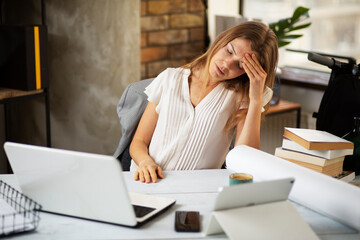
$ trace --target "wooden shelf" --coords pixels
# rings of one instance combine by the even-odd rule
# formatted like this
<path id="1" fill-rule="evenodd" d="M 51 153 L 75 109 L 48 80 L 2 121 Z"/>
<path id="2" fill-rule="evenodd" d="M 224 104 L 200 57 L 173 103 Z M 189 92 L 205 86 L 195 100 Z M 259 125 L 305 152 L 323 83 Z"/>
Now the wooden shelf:
<path id="1" fill-rule="evenodd" d="M 44 98 L 44 103 L 46 131 L 46 146 L 51 147 L 50 119 L 49 93 L 49 88 L 43 85 L 44 89 L 26 91 L 26 90 L 9 89 L 9 88 L 0 87 L 0 103 L 4 108 L 4 116 L 5 122 L 4 120 L 5 130 L 5 141 L 14 140 L 9 138 L 11 127 L 10 129 L 11 122 L 9 116 L 10 111 L 12 106 L 14 102 L 19 102 L 26 101 L 30 99 L 39 98 Z M 41 4 L 41 16 L 42 26 L 46 26 L 46 15 L 45 0 L 40 0 Z M 0 24 L 7 24 L 6 20 L 1 15 L 0 20 Z M 3 13 L 3 5 L 1 0 L 0 1 L 0 13 Z M 11 167 L 7 161 L 8 167 L 8 173 L 11 173 Z M 26 23 L 16 23 L 17 25 L 26 26 Z"/>
<path id="2" fill-rule="evenodd" d="M 306 88 L 323 91 L 326 89 L 330 78 L 330 73 L 307 69 L 298 68 L 294 67 L 285 67 L 280 69 L 282 72 L 280 76 L 281 81 L 281 85 L 282 84 L 301 87 Z"/>
<path id="3" fill-rule="evenodd" d="M 24 101 L 35 98 L 44 97 L 45 99 L 45 109 L 46 137 L 46 146 L 51 147 L 50 119 L 49 95 L 48 89 L 44 89 L 24 91 L 22 90 L 4 88 L 0 88 L 0 102 L 4 107 L 5 129 L 5 141 L 10 141 L 9 137 L 10 127 L 11 123 L 8 117 L 10 109 L 11 103 L 16 102 Z M 8 161 L 7 164 L 7 172 L 12 174 L 11 168 Z"/>
<path id="4" fill-rule="evenodd" d="M 42 89 L 37 90 L 25 91 L 13 89 L 4 88 L 0 88 L 0 100 L 10 99 L 12 98 L 28 96 L 39 94 L 44 92 L 44 90 Z"/>

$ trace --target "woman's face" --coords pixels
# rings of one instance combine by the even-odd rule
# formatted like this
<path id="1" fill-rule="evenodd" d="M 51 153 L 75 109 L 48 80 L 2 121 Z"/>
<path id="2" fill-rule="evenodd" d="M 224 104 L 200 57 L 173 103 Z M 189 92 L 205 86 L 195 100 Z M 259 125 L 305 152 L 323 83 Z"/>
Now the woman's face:
<path id="1" fill-rule="evenodd" d="M 245 56 L 245 52 L 249 54 L 254 53 L 251 49 L 249 40 L 244 39 L 240 38 L 236 38 L 230 42 L 225 46 L 218 51 L 212 58 L 210 62 L 209 69 L 209 73 L 211 77 L 211 82 L 220 81 L 231 79 L 235 78 L 245 73 L 245 71 L 242 66 L 243 57 Z"/>

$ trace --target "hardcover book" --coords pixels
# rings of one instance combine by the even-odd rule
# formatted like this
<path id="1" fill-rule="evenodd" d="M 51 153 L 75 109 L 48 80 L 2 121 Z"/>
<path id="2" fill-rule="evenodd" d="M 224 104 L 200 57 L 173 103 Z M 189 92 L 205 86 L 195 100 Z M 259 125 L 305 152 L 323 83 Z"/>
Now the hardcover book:
<path id="1" fill-rule="evenodd" d="M 315 156 L 328 159 L 332 159 L 348 155 L 352 155 L 353 153 L 353 149 L 343 149 L 323 150 L 310 150 L 291 140 L 286 138 L 284 138 L 282 142 L 282 149 L 287 150 L 291 150 L 295 151 L 300 152 L 314 156 Z"/>
<path id="2" fill-rule="evenodd" d="M 342 181 L 350 183 L 348 182 L 350 182 L 354 180 L 355 178 L 355 172 L 351 171 L 343 171 L 343 172 L 336 176 L 334 177 Z"/>
<path id="3" fill-rule="evenodd" d="M 284 128 L 284 137 L 285 137 L 294 141 L 301 145 L 307 149 L 312 150 L 322 150 L 343 149 L 353 149 L 354 146 L 352 142 L 346 140 L 324 131 L 316 130 L 312 129 L 292 128 Z"/>
<path id="4" fill-rule="evenodd" d="M 343 161 L 337 162 L 327 165 L 323 167 L 316 165 L 304 162 L 288 159 L 284 159 L 286 160 L 294 163 L 307 168 L 333 177 L 337 176 L 343 172 Z"/>
<path id="5" fill-rule="evenodd" d="M 344 156 L 332 159 L 328 159 L 315 156 L 303 153 L 290 150 L 287 150 L 280 147 L 277 147 L 275 151 L 275 156 L 283 158 L 289 160 L 293 160 L 311 164 L 316 165 L 322 167 L 333 164 L 339 162 L 343 162 L 345 157 Z"/>

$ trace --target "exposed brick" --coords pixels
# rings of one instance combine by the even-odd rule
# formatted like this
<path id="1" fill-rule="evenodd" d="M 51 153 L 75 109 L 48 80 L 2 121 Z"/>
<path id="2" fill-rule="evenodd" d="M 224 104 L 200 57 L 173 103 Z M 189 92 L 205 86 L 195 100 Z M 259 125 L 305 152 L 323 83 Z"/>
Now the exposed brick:
<path id="1" fill-rule="evenodd" d="M 142 63 L 141 66 L 141 79 L 146 79 L 147 77 L 147 73 L 146 68 L 147 64 L 146 63 Z"/>
<path id="2" fill-rule="evenodd" d="M 171 30 L 156 32 L 149 32 L 149 45 L 163 45 L 179 43 L 184 43 L 188 41 L 188 32 L 187 28 L 182 30 Z"/>
<path id="3" fill-rule="evenodd" d="M 147 78 L 154 77 L 155 77 L 167 68 L 171 67 L 175 68 L 180 67 L 188 63 L 189 62 L 185 60 L 187 59 L 176 59 L 174 60 L 169 60 L 159 61 L 147 63 Z"/>
<path id="4" fill-rule="evenodd" d="M 201 55 L 197 55 L 199 56 L 194 56 L 185 58 L 185 59 L 187 62 L 188 63 L 192 62 L 194 60 Z"/>
<path id="5" fill-rule="evenodd" d="M 191 43 L 176 45 L 171 46 L 170 51 L 170 53 L 171 59 L 184 58 L 191 58 L 196 57 L 200 55 L 204 52 L 203 47 L 204 49 L 204 43 L 202 42 L 193 42 L 195 43 Z"/>
<path id="6" fill-rule="evenodd" d="M 193 28 L 189 30 L 190 36 L 190 40 L 191 42 L 196 41 L 203 41 L 204 39 L 205 29 L 203 28 Z"/>
<path id="7" fill-rule="evenodd" d="M 195 13 L 189 14 L 191 13 L 181 14 L 177 14 L 171 15 L 170 20 L 170 24 L 171 28 L 177 28 L 196 27 L 200 27 L 204 25 L 204 15 L 201 11 L 201 13 Z"/>
<path id="8" fill-rule="evenodd" d="M 155 77 L 161 72 L 168 67 L 180 67 L 190 62 L 195 58 L 202 54 L 204 50 L 204 24 L 205 10 L 201 0 L 141 0 L 141 79 Z"/>
<path id="9" fill-rule="evenodd" d="M 205 7 L 202 0 L 187 0 L 188 4 L 188 9 L 190 12 L 199 11 L 204 11 L 205 9 Z"/>
<path id="10" fill-rule="evenodd" d="M 162 14 L 179 13 L 186 12 L 187 6 L 187 2 L 183 0 L 159 0 L 157 1 L 152 1 L 148 2 L 148 13 L 151 14 Z"/>
<path id="11" fill-rule="evenodd" d="M 163 0 L 159 1 L 152 1 L 148 2 L 148 10 L 149 14 L 162 14 L 169 13 L 169 1 Z"/>
<path id="12" fill-rule="evenodd" d="M 143 47 L 147 46 L 147 35 L 149 34 L 145 33 L 141 33 L 141 47 Z"/>
<path id="13" fill-rule="evenodd" d="M 171 67 L 170 61 L 168 60 L 163 60 L 165 61 L 160 61 L 152 62 L 147 64 L 148 72 L 147 78 L 148 77 L 154 77 L 156 76 L 164 70 L 169 67 Z"/>
<path id="14" fill-rule="evenodd" d="M 141 3 L 140 8 L 140 12 L 141 16 L 143 16 L 147 14 L 147 1 L 142 0 Z"/>
<path id="15" fill-rule="evenodd" d="M 157 16 L 141 17 L 141 31 L 150 31 L 163 30 L 168 29 L 169 23 L 169 18 L 167 15 L 163 15 L 161 16 Z"/>
<path id="16" fill-rule="evenodd" d="M 187 4 L 187 2 L 183 0 L 170 0 L 169 3 L 169 7 L 170 13 L 179 13 L 186 12 Z"/>
<path id="17" fill-rule="evenodd" d="M 176 67 L 174 68 L 180 67 L 190 62 L 185 59 L 174 59 L 170 61 L 170 66 L 172 67 Z"/>
<path id="18" fill-rule="evenodd" d="M 142 63 L 147 62 L 155 61 L 159 60 L 163 60 L 167 58 L 168 56 L 168 48 L 165 46 L 161 46 L 163 47 L 153 47 L 145 48 L 141 49 L 141 61 Z"/>

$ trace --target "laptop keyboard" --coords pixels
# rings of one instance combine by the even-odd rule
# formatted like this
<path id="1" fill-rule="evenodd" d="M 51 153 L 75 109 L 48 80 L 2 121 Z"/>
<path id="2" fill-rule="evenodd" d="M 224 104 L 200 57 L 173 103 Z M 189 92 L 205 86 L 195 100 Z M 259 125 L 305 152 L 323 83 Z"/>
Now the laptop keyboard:
<path id="1" fill-rule="evenodd" d="M 146 207 L 137 205 L 132 205 L 134 209 L 136 217 L 139 218 L 140 218 L 155 210 L 155 208 Z"/>

